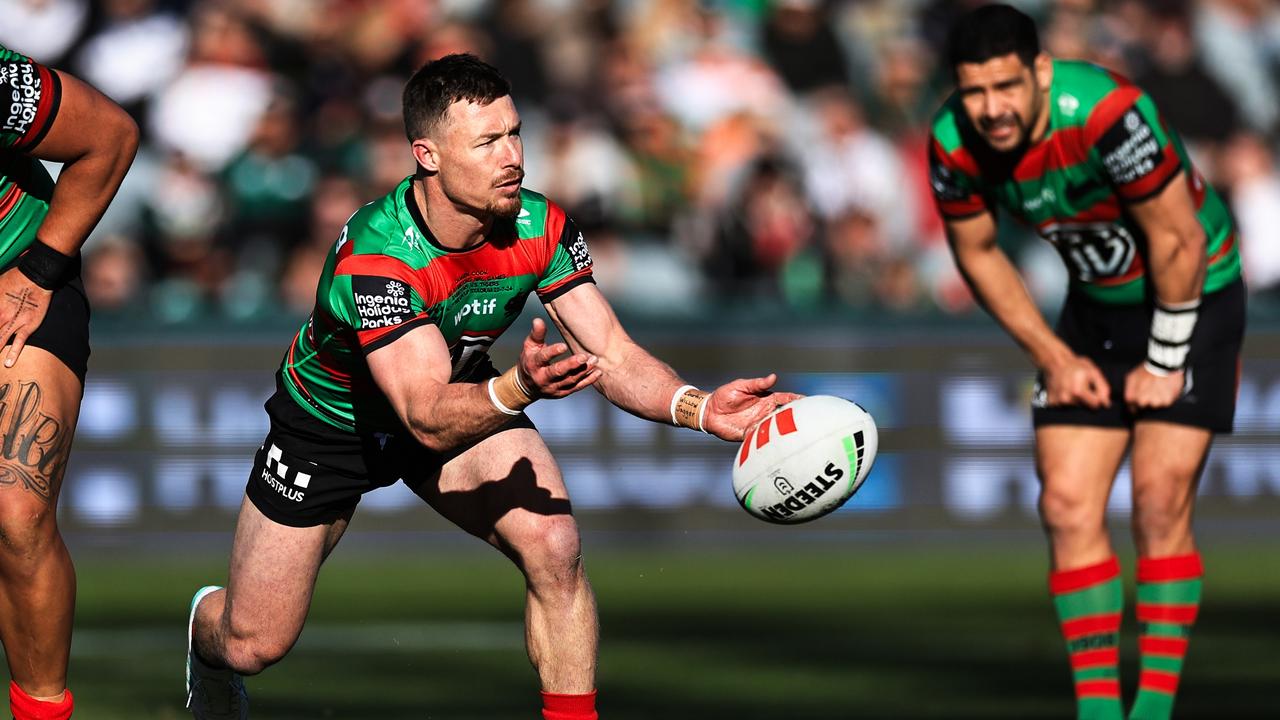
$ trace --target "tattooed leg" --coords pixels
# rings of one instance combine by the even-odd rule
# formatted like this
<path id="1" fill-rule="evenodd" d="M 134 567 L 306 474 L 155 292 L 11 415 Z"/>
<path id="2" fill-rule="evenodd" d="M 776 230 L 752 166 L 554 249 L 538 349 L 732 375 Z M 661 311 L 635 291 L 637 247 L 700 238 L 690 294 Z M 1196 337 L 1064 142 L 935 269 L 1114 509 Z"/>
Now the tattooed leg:
<path id="1" fill-rule="evenodd" d="M 38 697 L 57 696 L 65 688 L 74 604 L 75 582 L 73 565 L 56 525 L 56 509 L 77 418 L 81 389 L 78 379 L 62 363 L 41 348 L 27 347 L 14 368 L 0 368 L 0 634 L 12 678 L 27 694 Z"/>
<path id="2" fill-rule="evenodd" d="M 0 486 L 16 485 L 35 494 L 47 503 L 51 502 L 54 487 L 60 485 L 70 447 L 71 434 L 66 423 L 44 411 L 41 402 L 44 392 L 35 380 L 28 382 L 6 383 L 0 384 L 0 459 Z"/>

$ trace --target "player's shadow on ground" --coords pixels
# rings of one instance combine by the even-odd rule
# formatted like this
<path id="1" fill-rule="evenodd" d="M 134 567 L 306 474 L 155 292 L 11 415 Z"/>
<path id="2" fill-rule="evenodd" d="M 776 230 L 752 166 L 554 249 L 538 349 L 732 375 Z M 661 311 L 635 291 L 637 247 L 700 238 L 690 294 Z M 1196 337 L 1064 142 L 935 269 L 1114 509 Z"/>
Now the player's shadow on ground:
<path id="1" fill-rule="evenodd" d="M 487 539 L 494 535 L 496 522 L 513 510 L 520 509 L 538 515 L 568 515 L 572 512 L 569 499 L 552 497 L 550 491 L 537 485 L 537 477 L 531 461 L 525 457 L 514 463 L 509 473 L 504 477 L 483 482 L 477 489 L 465 491 L 441 492 L 434 482 L 425 482 L 410 488 L 441 514 L 470 534 Z"/>

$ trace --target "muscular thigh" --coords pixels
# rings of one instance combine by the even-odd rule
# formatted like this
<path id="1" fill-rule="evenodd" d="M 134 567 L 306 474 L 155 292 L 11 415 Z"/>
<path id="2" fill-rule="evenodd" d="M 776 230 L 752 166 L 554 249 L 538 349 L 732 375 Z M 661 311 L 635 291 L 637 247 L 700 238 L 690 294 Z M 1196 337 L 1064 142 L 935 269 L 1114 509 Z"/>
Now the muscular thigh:
<path id="1" fill-rule="evenodd" d="M 1146 421 L 1135 424 L 1134 444 L 1132 458 L 1135 489 L 1141 489 L 1142 485 L 1169 483 L 1187 488 L 1191 487 L 1198 478 L 1213 438 L 1213 433 L 1206 429 L 1177 423 L 1152 421 Z"/>
<path id="2" fill-rule="evenodd" d="M 405 477 L 406 484 L 444 516 L 468 532 L 501 547 L 544 518 L 570 516 L 571 510 L 567 492 L 559 469 L 541 436 L 531 425 L 526 422 L 516 424 L 489 436 L 448 459 L 434 472 L 415 478 Z"/>
<path id="3" fill-rule="evenodd" d="M 349 521 L 349 514 L 325 524 L 308 527 L 291 527 L 271 520 L 246 498 L 242 505 L 234 539 L 230 565 L 227 601 L 230 607 L 230 630 L 236 636 L 252 636 L 291 647 L 305 621 L 320 565 L 341 537 Z"/>
<path id="4" fill-rule="evenodd" d="M 12 369 L 0 366 L 0 510 L 13 510 L 33 504 L 53 507 L 60 491 L 78 416 L 82 388 L 79 378 L 59 359 L 42 348 L 27 346 Z"/>
<path id="5" fill-rule="evenodd" d="M 1130 432 L 1122 429 L 1063 424 L 1039 426 L 1035 432 L 1037 469 L 1046 494 L 1070 497 L 1083 502 L 1105 502 L 1129 442 Z"/>

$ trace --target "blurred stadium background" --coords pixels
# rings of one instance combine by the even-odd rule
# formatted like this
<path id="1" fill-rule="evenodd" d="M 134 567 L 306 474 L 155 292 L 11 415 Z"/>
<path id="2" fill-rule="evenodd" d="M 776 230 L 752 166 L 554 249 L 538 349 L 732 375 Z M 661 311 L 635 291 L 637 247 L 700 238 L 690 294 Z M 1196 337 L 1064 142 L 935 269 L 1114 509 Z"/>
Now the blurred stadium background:
<path id="1" fill-rule="evenodd" d="M 936 60 L 949 20 L 973 3 L 914 0 L 168 0 L 0 0 L 0 43 L 87 79 L 127 108 L 143 127 L 144 146 L 112 209 L 85 248 L 85 280 L 94 308 L 94 356 L 60 514 L 81 574 L 72 681 L 82 718 L 181 718 L 182 623 L 191 590 L 223 577 L 234 515 L 266 419 L 261 410 L 283 347 L 309 311 L 322 257 L 350 213 L 413 170 L 398 111 L 402 81 L 424 61 L 452 51 L 476 51 L 510 76 L 525 125 L 527 184 L 562 203 L 588 235 L 600 284 L 639 339 L 700 384 L 776 369 L 789 389 L 857 398 L 881 423 L 881 455 L 869 481 L 846 509 L 809 527 L 779 528 L 754 521 L 736 508 L 728 483 L 731 447 L 629 418 L 589 392 L 530 411 L 560 459 L 584 528 L 587 562 L 600 597 L 603 626 L 601 702 L 605 718 L 1067 717 L 1073 712 L 1068 669 L 1048 602 L 1029 441 L 1027 362 L 975 307 L 950 262 L 928 191 L 923 138 L 950 81 Z M 1198 525 L 1211 574 L 1179 705 L 1179 717 L 1280 717 L 1280 322 L 1280 73 L 1280 3 L 1263 0 L 1046 0 L 1016 3 L 1036 16 L 1053 55 L 1093 59 L 1137 79 L 1188 141 L 1202 170 L 1228 197 L 1241 227 L 1252 309 L 1235 434 L 1215 445 L 1203 483 Z M 250 683 L 258 718 L 532 718 L 536 685 L 523 657 L 519 579 L 501 558 L 432 515 L 401 487 L 369 495 L 319 585 L 312 621 L 293 656 Z M 1053 250 L 1006 222 L 1002 240 L 1048 313 L 1055 311 L 1065 280 Z M 1126 547 L 1127 485 L 1123 471 L 1112 504 L 1117 539 Z M 1126 686 L 1132 689 L 1136 640 L 1128 632 Z M 500 366 L 515 356 L 511 337 L 494 350 Z"/>

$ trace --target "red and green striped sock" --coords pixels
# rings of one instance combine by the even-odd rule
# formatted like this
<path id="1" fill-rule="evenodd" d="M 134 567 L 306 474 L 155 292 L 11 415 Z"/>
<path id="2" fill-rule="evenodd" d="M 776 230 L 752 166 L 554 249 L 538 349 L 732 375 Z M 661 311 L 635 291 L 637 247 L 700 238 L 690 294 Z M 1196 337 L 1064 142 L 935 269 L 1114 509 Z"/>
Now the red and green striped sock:
<path id="1" fill-rule="evenodd" d="M 1137 576 L 1137 614 L 1140 630 L 1141 670 L 1137 697 L 1129 717 L 1133 720 L 1164 720 L 1171 716 L 1191 628 L 1197 615 L 1201 597 L 1203 568 L 1199 553 L 1162 558 L 1139 558 Z"/>
<path id="2" fill-rule="evenodd" d="M 1121 703 L 1118 664 L 1118 642 L 1123 606 L 1123 591 L 1118 560 L 1114 556 L 1100 563 L 1076 569 L 1051 572 L 1050 588 L 1072 664 L 1077 702 L 1077 716 L 1079 720 L 1123 720 L 1123 707 Z"/>

